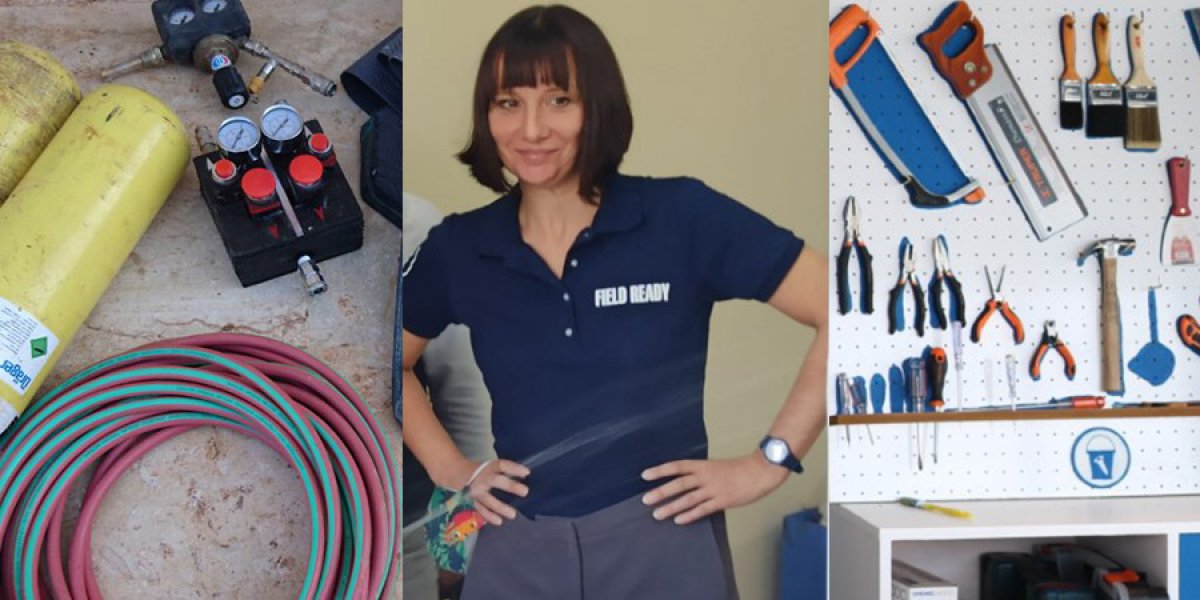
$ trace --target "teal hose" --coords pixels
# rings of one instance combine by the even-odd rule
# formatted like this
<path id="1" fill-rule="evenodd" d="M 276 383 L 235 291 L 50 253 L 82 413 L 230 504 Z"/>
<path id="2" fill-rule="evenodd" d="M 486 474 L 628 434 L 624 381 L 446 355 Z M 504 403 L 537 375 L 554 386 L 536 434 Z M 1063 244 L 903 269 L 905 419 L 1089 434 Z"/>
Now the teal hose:
<path id="1" fill-rule="evenodd" d="M 273 448 L 297 470 L 310 510 L 311 534 L 307 568 L 299 592 L 300 599 L 387 598 L 398 574 L 397 543 L 400 535 L 398 475 L 386 437 L 363 401 L 345 380 L 327 366 L 296 348 L 263 337 L 223 333 L 188 337 L 147 345 L 99 362 L 78 373 L 36 401 L 0 440 L 0 586 L 5 598 L 101 599 L 91 562 L 91 523 L 106 493 L 128 466 L 166 440 L 196 427 L 211 426 L 241 432 Z M 61 534 L 67 493 L 94 466 L 68 552 L 63 551 Z"/>

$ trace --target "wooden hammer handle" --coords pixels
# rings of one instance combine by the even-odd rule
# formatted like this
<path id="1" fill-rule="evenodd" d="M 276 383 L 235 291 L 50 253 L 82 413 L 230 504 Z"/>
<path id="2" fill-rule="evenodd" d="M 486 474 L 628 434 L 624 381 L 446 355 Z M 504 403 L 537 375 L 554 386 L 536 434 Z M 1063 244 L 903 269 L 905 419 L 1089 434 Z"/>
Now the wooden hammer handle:
<path id="1" fill-rule="evenodd" d="M 1115 256 L 1106 256 L 1101 258 L 1102 270 L 1102 296 L 1101 300 L 1102 322 L 1102 347 L 1103 351 L 1102 380 L 1104 390 L 1112 395 L 1123 392 L 1121 335 L 1120 326 L 1120 310 L 1116 284 L 1117 268 Z"/>

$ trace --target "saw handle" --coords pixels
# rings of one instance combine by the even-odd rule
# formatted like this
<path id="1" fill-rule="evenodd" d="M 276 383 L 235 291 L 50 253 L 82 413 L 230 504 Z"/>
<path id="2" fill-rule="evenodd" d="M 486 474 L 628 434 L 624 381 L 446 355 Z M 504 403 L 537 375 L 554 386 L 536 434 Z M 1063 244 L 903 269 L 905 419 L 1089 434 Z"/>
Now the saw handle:
<path id="1" fill-rule="evenodd" d="M 830 63 L 829 70 L 831 83 L 835 89 L 841 89 L 848 84 L 847 73 L 862 57 L 878 36 L 880 29 L 878 23 L 873 20 L 865 10 L 856 4 L 851 4 L 838 15 L 830 25 L 829 34 Z M 845 63 L 840 63 L 837 58 L 837 50 L 861 27 L 865 27 L 867 31 L 866 35 L 860 46 Z"/>
<path id="2" fill-rule="evenodd" d="M 964 100 L 989 81 L 992 75 L 992 67 L 984 51 L 984 35 L 982 26 L 965 2 L 960 1 L 954 3 L 941 14 L 932 27 L 917 39 L 933 61 L 935 69 L 950 83 L 956 95 Z M 968 34 L 972 37 L 963 47 L 952 55 L 947 53 L 947 47 L 954 37 Z"/>
<path id="3" fill-rule="evenodd" d="M 1120 83 L 1111 70 L 1109 38 L 1110 34 L 1110 24 L 1108 16 L 1104 12 L 1099 12 L 1094 16 L 1093 29 L 1093 34 L 1096 59 L 1096 69 L 1092 77 L 1089 81 L 1090 84 L 1106 84 L 1119 85 Z"/>
<path id="4" fill-rule="evenodd" d="M 1080 80 L 1081 78 L 1076 69 L 1076 42 L 1075 19 L 1072 13 L 1068 13 L 1062 17 L 1060 24 L 1060 34 L 1065 66 L 1060 79 L 1067 80 Z"/>
<path id="5" fill-rule="evenodd" d="M 1189 206 L 1190 162 L 1187 158 L 1177 157 L 1168 160 L 1167 165 L 1172 198 L 1171 215 L 1177 217 L 1186 217 L 1192 215 Z"/>

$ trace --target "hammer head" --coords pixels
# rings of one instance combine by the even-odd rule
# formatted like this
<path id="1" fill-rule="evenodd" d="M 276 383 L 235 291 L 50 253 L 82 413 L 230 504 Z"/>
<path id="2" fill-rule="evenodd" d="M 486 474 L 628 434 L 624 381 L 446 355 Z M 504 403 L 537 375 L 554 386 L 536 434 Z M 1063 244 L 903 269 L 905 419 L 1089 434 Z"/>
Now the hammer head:
<path id="1" fill-rule="evenodd" d="M 1081 252 L 1077 260 L 1077 265 L 1082 266 L 1086 258 L 1094 254 L 1098 255 L 1101 260 L 1112 257 L 1130 255 L 1136 246 L 1136 240 L 1129 238 L 1107 238 L 1095 242 Z"/>

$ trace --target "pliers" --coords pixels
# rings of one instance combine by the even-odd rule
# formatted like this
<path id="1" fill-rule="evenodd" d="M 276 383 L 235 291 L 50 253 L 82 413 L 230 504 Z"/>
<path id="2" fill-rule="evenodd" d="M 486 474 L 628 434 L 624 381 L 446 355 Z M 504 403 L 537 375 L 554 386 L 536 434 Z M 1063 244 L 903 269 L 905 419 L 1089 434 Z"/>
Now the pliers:
<path id="1" fill-rule="evenodd" d="M 907 237 L 903 237 L 900 247 L 901 267 L 901 274 L 896 284 L 889 293 L 889 334 L 893 334 L 898 330 L 903 330 L 904 315 L 903 304 L 904 289 L 907 284 L 912 290 L 916 309 L 914 320 L 914 326 L 919 336 L 924 336 L 924 324 L 926 308 L 923 289 L 915 273 L 915 262 L 913 258 L 913 248 Z"/>
<path id="2" fill-rule="evenodd" d="M 948 326 L 947 313 L 942 302 L 942 287 L 948 287 L 951 295 L 950 312 L 950 318 L 958 322 L 965 327 L 965 321 L 964 312 L 965 302 L 961 284 L 953 273 L 950 266 L 946 241 L 943 235 L 939 235 L 934 241 L 935 275 L 930 287 L 932 302 L 933 317 L 930 323 L 935 327 L 945 330 Z"/>
<path id="3" fill-rule="evenodd" d="M 1013 330 L 1014 339 L 1017 344 L 1022 343 L 1025 338 L 1024 328 L 1020 319 L 1012 310 L 1004 299 L 1001 293 L 1006 267 L 1003 266 L 998 280 L 994 286 L 988 269 L 985 265 L 985 270 L 991 297 L 986 303 L 984 309 L 977 318 L 972 328 L 971 337 L 974 342 L 980 342 L 983 329 L 991 315 L 998 310 Z"/>
<path id="4" fill-rule="evenodd" d="M 837 291 L 840 314 L 847 314 L 852 310 L 850 293 L 848 268 L 851 255 L 857 249 L 858 270 L 860 278 L 860 296 L 861 312 L 868 314 L 873 313 L 873 290 L 872 257 L 860 235 L 861 227 L 861 219 L 855 198 L 851 196 L 847 201 L 844 211 L 844 219 L 845 235 L 842 247 L 837 257 L 836 267 L 837 273 Z"/>
<path id="5" fill-rule="evenodd" d="M 1076 374 L 1076 363 L 1066 344 L 1061 341 L 1057 334 L 1055 321 L 1045 321 L 1043 334 L 1040 342 L 1034 353 L 1030 366 L 1030 374 L 1033 380 L 1038 381 L 1041 376 L 1041 363 L 1050 348 L 1055 349 L 1064 361 L 1064 371 L 1067 378 L 1072 381 Z"/>

